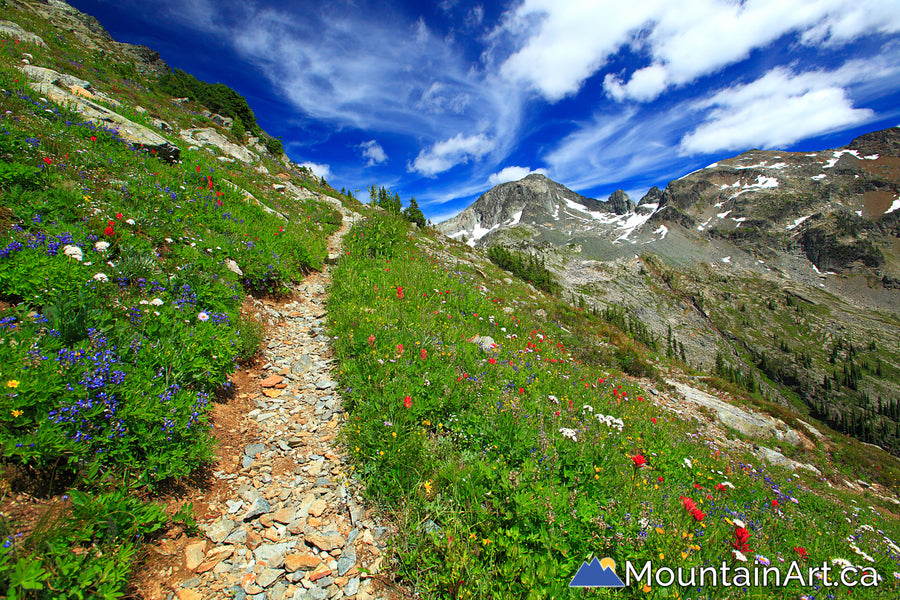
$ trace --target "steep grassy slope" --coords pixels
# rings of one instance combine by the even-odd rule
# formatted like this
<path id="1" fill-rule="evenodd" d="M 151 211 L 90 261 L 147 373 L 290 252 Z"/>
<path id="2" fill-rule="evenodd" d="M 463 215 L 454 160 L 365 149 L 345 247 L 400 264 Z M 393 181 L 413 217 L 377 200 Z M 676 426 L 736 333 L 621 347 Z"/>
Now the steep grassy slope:
<path id="1" fill-rule="evenodd" d="M 581 565 L 592 556 L 613 558 L 623 579 L 627 560 L 640 570 L 646 560 L 667 568 L 715 565 L 786 568 L 795 560 L 801 568 L 848 563 L 874 567 L 883 579 L 879 587 L 825 590 L 819 580 L 780 588 L 685 586 L 674 589 L 643 580 L 615 593 L 628 598 L 783 598 L 826 597 L 836 593 L 875 598 L 896 595 L 900 550 L 895 543 L 900 525 L 882 500 L 847 495 L 830 484 L 853 471 L 859 446 L 838 437 L 793 455 L 816 464 L 823 473 L 785 471 L 766 465 L 732 434 L 704 426 L 702 414 L 663 408 L 665 382 L 631 379 L 611 365 L 642 363 L 647 371 L 678 376 L 673 364 L 592 314 L 572 308 L 513 279 L 464 246 L 407 231 L 400 222 L 380 213 L 355 228 L 336 272 L 329 311 L 342 368 L 342 389 L 349 408 L 349 424 L 344 433 L 359 475 L 401 528 L 396 555 L 397 578 L 427 597 L 468 598 L 580 598 L 584 592 L 567 587 Z M 897 466 L 881 452 L 884 467 L 896 485 Z"/>
<path id="2" fill-rule="evenodd" d="M 140 499 L 167 482 L 189 474 L 209 459 L 213 441 L 208 418 L 211 403 L 229 397 L 230 377 L 239 362 L 256 353 L 262 326 L 241 313 L 246 294 L 277 294 L 304 273 L 320 267 L 325 256 L 325 238 L 340 222 L 340 215 L 324 203 L 279 192 L 291 178 L 298 186 L 319 187 L 269 156 L 254 166 L 187 145 L 170 128 L 211 124 L 191 107 L 178 106 L 154 90 L 155 74 L 142 74 L 125 57 L 88 49 L 70 33 L 26 12 L 3 8 L 0 14 L 46 40 L 40 45 L 9 36 L 0 38 L 0 357 L 2 477 L 0 481 L 0 596 L 52 598 L 121 597 L 142 541 L 164 527 L 170 519 L 160 506 Z M 181 150 L 181 161 L 168 163 L 119 134 L 35 93 L 19 66 L 30 63 L 88 80 L 95 101 L 156 131 L 159 119 L 169 124 L 168 141 Z M 191 522 L 189 509 L 174 518 Z M 265 172 L 284 174 L 276 180 Z"/>

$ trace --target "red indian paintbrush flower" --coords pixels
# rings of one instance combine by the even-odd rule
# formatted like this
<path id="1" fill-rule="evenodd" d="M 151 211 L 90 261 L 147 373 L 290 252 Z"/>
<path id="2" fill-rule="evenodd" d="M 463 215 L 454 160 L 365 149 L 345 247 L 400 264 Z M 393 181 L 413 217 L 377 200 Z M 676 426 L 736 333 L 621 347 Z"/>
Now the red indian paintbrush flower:
<path id="1" fill-rule="evenodd" d="M 398 299 L 402 299 L 404 298 L 404 294 L 402 286 L 397 286 L 397 295 Z"/>
<path id="2" fill-rule="evenodd" d="M 411 408 L 412 402 L 411 397 L 409 396 L 405 396 L 403 402 L 404 407 L 408 409 Z"/>
<path id="3" fill-rule="evenodd" d="M 737 550 L 744 552 L 749 552 L 748 540 L 750 536 L 749 532 L 745 527 L 735 526 L 734 539 L 732 542 L 732 546 Z"/>
<path id="4" fill-rule="evenodd" d="M 647 461 L 644 455 L 638 454 L 640 455 L 635 455 L 631 457 L 632 461 L 635 468 L 639 468 L 646 464 Z"/>

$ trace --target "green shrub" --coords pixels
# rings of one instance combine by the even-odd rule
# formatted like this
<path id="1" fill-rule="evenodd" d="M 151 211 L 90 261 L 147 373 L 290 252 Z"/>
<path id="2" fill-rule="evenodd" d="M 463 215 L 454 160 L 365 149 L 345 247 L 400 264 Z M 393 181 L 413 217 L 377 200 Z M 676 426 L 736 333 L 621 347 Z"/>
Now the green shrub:
<path id="1" fill-rule="evenodd" d="M 405 239 L 406 227 L 402 220 L 395 216 L 383 213 L 376 213 L 362 223 L 354 227 L 352 232 L 344 240 L 346 248 L 352 255 L 370 257 L 391 257 Z"/>

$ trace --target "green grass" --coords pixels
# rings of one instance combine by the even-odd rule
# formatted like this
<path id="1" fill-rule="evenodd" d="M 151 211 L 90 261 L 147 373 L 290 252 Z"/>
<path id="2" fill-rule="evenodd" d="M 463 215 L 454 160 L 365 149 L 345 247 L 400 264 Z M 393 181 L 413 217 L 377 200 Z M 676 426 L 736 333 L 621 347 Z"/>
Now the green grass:
<path id="1" fill-rule="evenodd" d="M 887 539 L 898 540 L 898 521 L 836 495 L 809 473 L 791 474 L 730 450 L 696 433 L 695 426 L 655 407 L 643 392 L 609 364 L 577 358 L 592 355 L 591 316 L 560 307 L 556 314 L 570 314 L 565 330 L 580 320 L 584 326 L 573 336 L 550 319 L 541 330 L 522 303 L 510 313 L 503 310 L 526 298 L 500 285 L 501 273 L 492 267 L 445 260 L 411 237 L 402 239 L 386 217 L 357 225 L 346 240 L 348 252 L 334 272 L 329 309 L 341 371 L 342 394 L 350 416 L 343 436 L 370 498 L 391 514 L 402 529 L 394 539 L 398 578 L 427 598 L 581 598 L 585 593 L 566 587 L 582 563 L 592 556 L 614 558 L 622 576 L 625 561 L 671 567 L 734 563 L 735 519 L 743 520 L 750 533 L 746 557 L 786 565 L 797 559 L 806 567 L 839 558 L 877 569 L 885 581 L 877 590 L 856 588 L 853 597 L 874 598 L 897 594 L 898 553 Z M 628 598 L 725 597 L 722 589 L 667 590 L 654 584 L 647 591 L 637 585 L 615 593 Z M 783 590 L 751 588 L 742 598 L 825 597 L 813 589 L 793 585 Z M 690 498 L 705 514 L 700 522 L 686 510 L 682 497 Z M 622 420 L 622 432 L 597 420 L 600 414 Z M 498 347 L 484 350 L 473 339 L 491 335 Z M 873 563 L 852 549 L 848 539 L 872 558 Z M 374 252 L 389 238 L 391 252 Z M 635 467 L 635 455 L 645 456 L 646 466 Z M 614 340 L 627 344 L 621 332 Z"/>

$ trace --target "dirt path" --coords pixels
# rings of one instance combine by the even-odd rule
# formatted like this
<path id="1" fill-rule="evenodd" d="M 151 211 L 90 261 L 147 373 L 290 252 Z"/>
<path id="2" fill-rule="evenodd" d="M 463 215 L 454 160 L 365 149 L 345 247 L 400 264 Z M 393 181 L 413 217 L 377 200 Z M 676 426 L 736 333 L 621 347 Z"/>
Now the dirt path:
<path id="1" fill-rule="evenodd" d="M 200 500 L 200 537 L 182 537 L 156 552 L 170 555 L 169 567 L 158 575 L 161 586 L 149 597 L 193 599 L 315 600 L 353 598 L 361 600 L 391 597 L 385 591 L 376 591 L 376 581 L 389 533 L 364 506 L 335 439 L 345 417 L 333 372 L 334 366 L 329 338 L 325 335 L 326 303 L 330 267 L 326 265 L 322 272 L 309 275 L 287 302 L 254 302 L 262 320 L 268 323 L 270 332 L 263 344 L 265 363 L 242 374 L 236 402 L 239 412 L 230 423 L 216 422 L 221 451 L 213 485 Z M 329 263 L 340 255 L 341 240 L 355 216 L 344 209 L 344 225 L 329 241 Z M 224 459 L 222 446 L 230 449 L 230 460 Z"/>

